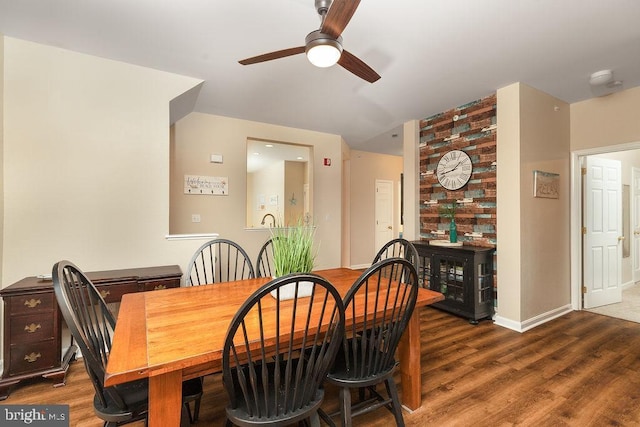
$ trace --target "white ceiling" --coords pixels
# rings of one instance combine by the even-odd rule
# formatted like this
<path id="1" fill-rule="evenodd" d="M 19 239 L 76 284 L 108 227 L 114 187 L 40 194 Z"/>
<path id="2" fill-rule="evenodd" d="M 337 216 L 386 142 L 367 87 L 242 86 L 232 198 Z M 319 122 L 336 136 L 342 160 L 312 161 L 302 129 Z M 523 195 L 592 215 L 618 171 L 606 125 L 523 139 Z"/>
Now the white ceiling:
<path id="1" fill-rule="evenodd" d="M 570 103 L 594 96 L 588 82 L 590 74 L 601 69 L 613 69 L 615 79 L 623 81 L 623 89 L 640 85 L 640 0 L 363 0 L 342 35 L 344 48 L 376 70 L 383 78 L 370 85 L 338 66 L 325 69 L 314 68 L 302 54 L 246 67 L 236 61 L 267 52 L 304 45 L 304 37 L 320 25 L 312 0 L 0 0 L 0 34 L 194 77 L 205 81 L 194 107 L 197 111 L 342 135 L 353 149 L 401 155 L 402 124 L 408 120 L 424 118 L 485 96 L 499 88 L 520 81 Z"/>

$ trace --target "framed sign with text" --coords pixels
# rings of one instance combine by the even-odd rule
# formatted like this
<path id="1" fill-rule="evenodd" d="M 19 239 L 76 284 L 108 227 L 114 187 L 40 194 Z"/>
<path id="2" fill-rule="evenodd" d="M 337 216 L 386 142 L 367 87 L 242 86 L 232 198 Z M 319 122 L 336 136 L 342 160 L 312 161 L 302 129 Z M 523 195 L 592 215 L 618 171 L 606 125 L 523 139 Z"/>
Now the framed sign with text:
<path id="1" fill-rule="evenodd" d="M 228 178 L 226 177 L 198 176 L 194 175 L 185 175 L 184 180 L 184 194 L 207 195 L 228 195 Z"/>

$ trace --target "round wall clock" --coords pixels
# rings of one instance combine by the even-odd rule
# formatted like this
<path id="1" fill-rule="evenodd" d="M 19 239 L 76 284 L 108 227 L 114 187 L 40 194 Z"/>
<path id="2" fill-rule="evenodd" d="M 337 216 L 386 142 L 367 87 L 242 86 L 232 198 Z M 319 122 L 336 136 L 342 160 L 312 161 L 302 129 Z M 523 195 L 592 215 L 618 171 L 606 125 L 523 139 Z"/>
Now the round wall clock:
<path id="1" fill-rule="evenodd" d="M 438 163 L 436 171 L 437 178 L 440 184 L 447 190 L 456 190 L 461 188 L 466 185 L 470 178 L 472 173 L 472 163 L 468 154 L 460 150 L 451 150 L 442 156 Z"/>

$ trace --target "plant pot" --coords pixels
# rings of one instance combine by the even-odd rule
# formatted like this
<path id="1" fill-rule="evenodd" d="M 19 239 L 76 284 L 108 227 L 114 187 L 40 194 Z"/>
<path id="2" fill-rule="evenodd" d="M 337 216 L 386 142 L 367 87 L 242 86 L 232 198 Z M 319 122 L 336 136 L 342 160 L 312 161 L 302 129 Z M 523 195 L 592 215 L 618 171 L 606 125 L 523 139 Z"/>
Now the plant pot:
<path id="1" fill-rule="evenodd" d="M 280 300 L 287 300 L 295 298 L 296 283 L 290 283 L 279 288 L 280 290 Z M 311 296 L 314 286 L 314 282 L 304 281 L 299 281 L 298 284 L 298 297 L 307 297 Z M 277 288 L 269 293 L 271 293 L 272 297 L 277 298 Z"/>

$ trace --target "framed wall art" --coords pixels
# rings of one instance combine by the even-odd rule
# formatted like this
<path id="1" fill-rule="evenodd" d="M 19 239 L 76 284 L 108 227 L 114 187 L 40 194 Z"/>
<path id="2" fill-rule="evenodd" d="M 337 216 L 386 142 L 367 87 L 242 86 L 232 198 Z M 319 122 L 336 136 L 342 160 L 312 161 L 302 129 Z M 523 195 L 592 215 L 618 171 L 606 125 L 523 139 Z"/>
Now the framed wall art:
<path id="1" fill-rule="evenodd" d="M 184 194 L 209 195 L 228 195 L 228 178 L 226 177 L 200 176 L 192 175 L 184 175 Z"/>
<path id="2" fill-rule="evenodd" d="M 559 199 L 559 174 L 540 171 L 538 170 L 533 170 L 534 193 L 534 197 L 541 198 Z"/>

